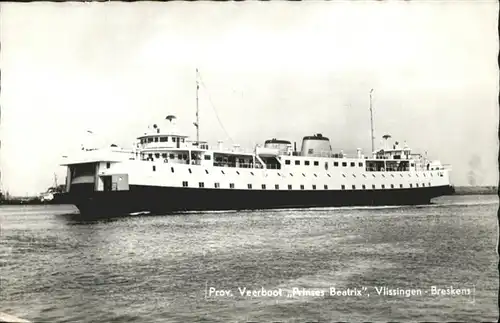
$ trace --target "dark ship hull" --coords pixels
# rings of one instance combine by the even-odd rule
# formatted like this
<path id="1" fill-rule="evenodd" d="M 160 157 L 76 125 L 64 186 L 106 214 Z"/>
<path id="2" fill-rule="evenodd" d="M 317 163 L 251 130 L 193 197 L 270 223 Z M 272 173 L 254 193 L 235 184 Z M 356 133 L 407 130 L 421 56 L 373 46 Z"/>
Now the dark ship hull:
<path id="1" fill-rule="evenodd" d="M 97 192 L 93 191 L 93 185 L 82 184 L 59 197 L 57 202 L 75 205 L 83 216 L 92 217 L 123 215 L 144 212 L 155 214 L 164 214 L 187 211 L 265 209 L 296 208 L 362 206 L 418 205 L 431 203 L 431 199 L 441 196 L 453 194 L 454 190 L 452 186 L 425 187 L 408 189 L 348 190 L 259 190 L 215 189 L 166 187 L 144 186 L 137 186 L 131 185 L 127 191 L 117 191 Z"/>

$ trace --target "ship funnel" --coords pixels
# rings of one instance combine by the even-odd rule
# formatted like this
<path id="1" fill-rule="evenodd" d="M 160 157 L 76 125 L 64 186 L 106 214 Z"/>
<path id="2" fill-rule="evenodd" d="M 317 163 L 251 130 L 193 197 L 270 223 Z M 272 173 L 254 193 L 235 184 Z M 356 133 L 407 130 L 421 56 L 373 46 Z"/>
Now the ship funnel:
<path id="1" fill-rule="evenodd" d="M 329 139 L 318 132 L 316 135 L 310 136 L 304 136 L 302 143 L 301 156 L 323 156 L 331 154 L 331 147 Z"/>

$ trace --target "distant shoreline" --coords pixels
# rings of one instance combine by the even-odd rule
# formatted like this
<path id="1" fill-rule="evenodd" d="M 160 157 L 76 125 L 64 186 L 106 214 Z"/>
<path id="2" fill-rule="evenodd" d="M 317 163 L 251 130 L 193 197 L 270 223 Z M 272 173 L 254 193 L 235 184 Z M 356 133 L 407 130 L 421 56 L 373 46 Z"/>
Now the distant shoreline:
<path id="1" fill-rule="evenodd" d="M 454 195 L 494 195 L 498 194 L 498 190 L 497 186 L 455 186 L 455 191 Z"/>

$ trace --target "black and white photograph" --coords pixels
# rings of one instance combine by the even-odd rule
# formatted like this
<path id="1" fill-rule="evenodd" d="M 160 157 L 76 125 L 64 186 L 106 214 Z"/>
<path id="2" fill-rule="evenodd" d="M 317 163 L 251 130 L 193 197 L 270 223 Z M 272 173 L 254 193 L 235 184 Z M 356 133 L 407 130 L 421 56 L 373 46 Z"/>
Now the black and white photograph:
<path id="1" fill-rule="evenodd" d="M 499 318 L 498 196 L 499 170 L 499 3 L 495 1 L 365 1 L 208 1 L 2 2 L 0 11 L 0 322 L 287 322 L 497 322 Z"/>

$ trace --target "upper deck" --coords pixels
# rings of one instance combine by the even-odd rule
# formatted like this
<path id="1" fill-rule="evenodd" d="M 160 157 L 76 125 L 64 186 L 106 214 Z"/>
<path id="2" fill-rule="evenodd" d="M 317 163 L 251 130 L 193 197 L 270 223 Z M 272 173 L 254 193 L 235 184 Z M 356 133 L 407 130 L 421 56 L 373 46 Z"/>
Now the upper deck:
<path id="1" fill-rule="evenodd" d="M 157 124 L 149 128 L 147 132 L 137 138 L 137 143 L 133 150 L 127 150 L 116 147 L 109 147 L 105 149 L 86 149 L 70 160 L 66 160 L 63 165 L 104 161 L 109 162 L 119 162 L 127 160 L 156 161 L 165 163 L 199 165 L 210 167 L 285 169 L 298 169 L 307 171 L 316 167 L 333 168 L 358 168 L 368 172 L 417 171 L 450 169 L 450 167 L 442 164 L 438 161 L 432 161 L 419 154 L 413 154 L 411 150 L 406 144 L 401 147 L 397 141 L 391 146 L 387 140 L 391 136 L 383 136 L 386 140 L 385 147 L 374 152 L 369 156 L 365 156 L 359 148 L 356 155 L 347 155 L 341 150 L 336 152 L 332 150 L 329 139 L 319 134 L 303 137 L 301 150 L 297 150 L 290 141 L 275 138 L 265 141 L 264 145 L 258 145 L 252 150 L 244 150 L 238 145 L 224 147 L 223 142 L 219 141 L 217 146 L 210 146 L 204 141 L 190 141 L 188 136 L 183 134 L 177 129 L 174 116 L 167 116 L 168 123 L 160 128 Z"/>

